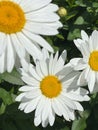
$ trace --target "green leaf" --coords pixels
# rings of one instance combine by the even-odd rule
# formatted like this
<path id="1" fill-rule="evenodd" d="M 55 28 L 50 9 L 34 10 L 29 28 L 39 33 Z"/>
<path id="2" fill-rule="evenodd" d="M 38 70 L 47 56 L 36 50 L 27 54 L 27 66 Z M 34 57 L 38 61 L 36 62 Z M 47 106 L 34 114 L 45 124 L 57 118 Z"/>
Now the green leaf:
<path id="1" fill-rule="evenodd" d="M 69 32 L 67 39 L 70 40 L 72 40 L 76 38 L 80 37 L 80 29 L 77 29 L 77 28 Z"/>
<path id="2" fill-rule="evenodd" d="M 21 80 L 21 76 L 17 70 L 15 69 L 10 73 L 6 72 L 0 75 L 2 79 L 12 84 L 19 85 L 24 85 L 23 81 Z"/>
<path id="3" fill-rule="evenodd" d="M 5 90 L 6 89 L 0 88 L 0 97 L 6 105 L 8 105 L 12 103 L 13 101 L 11 96 L 10 93 Z"/>
<path id="4" fill-rule="evenodd" d="M 86 110 L 82 112 L 80 112 L 78 113 L 82 116 L 80 117 L 87 119 L 89 116 L 91 112 L 90 110 Z"/>
<path id="5" fill-rule="evenodd" d="M 85 7 L 86 7 L 86 4 L 83 3 L 83 0 L 78 0 L 75 2 L 78 6 Z"/>
<path id="6" fill-rule="evenodd" d="M 98 2 L 93 2 L 92 5 L 93 7 L 98 8 Z"/>
<path id="7" fill-rule="evenodd" d="M 4 113 L 5 111 L 6 106 L 3 102 L 0 107 L 0 115 Z"/>
<path id="8" fill-rule="evenodd" d="M 66 19 L 67 21 L 71 19 L 72 18 L 77 15 L 78 11 L 74 10 L 73 12 L 68 13 L 68 16 L 67 14 Z"/>
<path id="9" fill-rule="evenodd" d="M 79 16 L 74 23 L 74 24 L 78 25 L 82 25 L 84 22 L 84 20 L 82 16 Z"/>
<path id="10" fill-rule="evenodd" d="M 57 38 L 64 40 L 64 37 L 60 34 L 59 34 L 55 36 L 57 36 Z"/>
<path id="11" fill-rule="evenodd" d="M 74 121 L 72 125 L 72 129 L 70 130 L 85 130 L 86 126 L 86 122 L 85 118 L 80 118 L 82 119 L 76 120 Z"/>

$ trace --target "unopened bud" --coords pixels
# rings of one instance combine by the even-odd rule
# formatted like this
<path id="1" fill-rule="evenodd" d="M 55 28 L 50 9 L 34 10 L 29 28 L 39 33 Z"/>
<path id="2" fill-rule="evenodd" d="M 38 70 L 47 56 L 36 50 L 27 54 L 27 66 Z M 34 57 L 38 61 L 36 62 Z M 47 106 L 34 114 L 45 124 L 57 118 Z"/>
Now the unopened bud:
<path id="1" fill-rule="evenodd" d="M 60 7 L 58 11 L 58 14 L 62 17 L 66 16 L 67 15 L 67 11 L 64 7 Z"/>

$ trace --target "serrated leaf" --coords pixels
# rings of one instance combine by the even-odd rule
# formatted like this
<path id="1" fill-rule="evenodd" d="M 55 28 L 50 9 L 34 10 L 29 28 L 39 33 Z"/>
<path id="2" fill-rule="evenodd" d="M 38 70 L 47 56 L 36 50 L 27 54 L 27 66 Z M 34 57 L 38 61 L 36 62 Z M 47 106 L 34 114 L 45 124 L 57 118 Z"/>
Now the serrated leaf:
<path id="1" fill-rule="evenodd" d="M 17 70 L 15 69 L 10 73 L 6 72 L 0 75 L 2 79 L 12 84 L 19 85 L 24 85 L 23 81 L 21 80 L 21 76 Z"/>

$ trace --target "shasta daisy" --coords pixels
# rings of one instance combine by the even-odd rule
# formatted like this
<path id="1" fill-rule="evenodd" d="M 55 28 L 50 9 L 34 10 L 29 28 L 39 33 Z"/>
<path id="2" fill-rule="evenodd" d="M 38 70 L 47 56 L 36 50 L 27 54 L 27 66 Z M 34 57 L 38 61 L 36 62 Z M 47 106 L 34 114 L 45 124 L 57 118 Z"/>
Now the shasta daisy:
<path id="1" fill-rule="evenodd" d="M 59 17 L 56 13 L 57 9 L 58 11 L 58 6 L 54 4 L 51 3 L 52 0 L 1 0 L 0 3 L 0 73 L 2 73 L 7 70 L 9 72 L 11 72 L 15 64 L 16 58 L 17 56 L 20 60 L 22 58 L 26 58 L 27 53 L 28 54 L 34 57 L 42 56 L 41 55 L 41 51 L 40 46 L 46 48 L 48 51 L 53 52 L 53 48 L 48 44 L 46 40 L 41 37 L 40 35 L 54 35 L 58 34 L 57 28 L 62 27 L 62 25 L 59 21 Z"/>
<path id="2" fill-rule="evenodd" d="M 66 55 L 66 51 L 63 51 L 63 52 L 59 57 L 57 52 L 54 57 L 53 54 L 49 55 L 47 51 L 48 50 L 43 50 L 43 59 L 35 61 L 35 66 L 26 62 L 22 62 L 24 63 L 23 68 L 21 68 L 22 80 L 27 84 L 18 89 L 22 92 L 21 93 L 20 95 L 16 97 L 16 101 L 17 101 L 21 102 L 19 106 L 19 110 L 24 110 L 25 113 L 29 113 L 35 110 L 34 124 L 37 126 L 41 123 L 43 127 L 47 127 L 48 123 L 52 126 L 54 124 L 55 118 L 56 115 L 61 116 L 63 116 L 65 120 L 70 121 L 75 119 L 75 110 L 83 111 L 83 108 L 79 102 L 86 101 L 90 100 L 89 99 L 87 90 L 77 87 L 76 84 L 77 78 L 79 74 L 78 72 L 74 72 L 70 65 L 71 64 L 65 64 Z"/>

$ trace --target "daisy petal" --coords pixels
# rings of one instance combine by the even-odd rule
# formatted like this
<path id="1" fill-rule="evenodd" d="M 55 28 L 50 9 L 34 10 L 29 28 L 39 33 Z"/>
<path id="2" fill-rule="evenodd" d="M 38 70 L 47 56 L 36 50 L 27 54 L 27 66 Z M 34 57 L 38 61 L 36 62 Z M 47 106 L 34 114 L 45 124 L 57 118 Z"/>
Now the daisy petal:
<path id="1" fill-rule="evenodd" d="M 83 30 L 81 32 L 81 36 L 84 41 L 88 41 L 88 37 L 87 33 Z"/>
<path id="2" fill-rule="evenodd" d="M 41 46 L 52 52 L 53 52 L 53 48 L 46 42 L 48 41 L 46 41 L 39 35 L 33 34 L 30 32 L 26 30 L 23 30 L 23 33 L 27 36 L 33 41 L 31 42 L 36 42 Z"/>
<path id="3" fill-rule="evenodd" d="M 91 70 L 90 70 L 87 78 L 88 84 L 88 85 L 90 92 L 93 92 L 94 87 L 95 83 L 95 72 Z"/>
<path id="4" fill-rule="evenodd" d="M 39 99 L 39 96 L 38 98 L 31 100 L 25 108 L 24 111 L 25 113 L 29 113 L 33 111 L 36 107 L 38 103 Z"/>
<path id="5" fill-rule="evenodd" d="M 9 36 L 7 36 L 7 43 L 8 41 L 7 46 L 7 68 L 8 72 L 11 72 L 15 63 L 15 55 L 14 50 L 12 45 L 11 40 Z"/>

